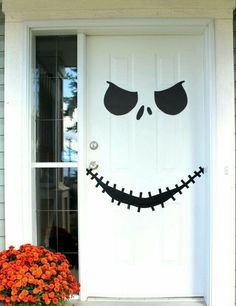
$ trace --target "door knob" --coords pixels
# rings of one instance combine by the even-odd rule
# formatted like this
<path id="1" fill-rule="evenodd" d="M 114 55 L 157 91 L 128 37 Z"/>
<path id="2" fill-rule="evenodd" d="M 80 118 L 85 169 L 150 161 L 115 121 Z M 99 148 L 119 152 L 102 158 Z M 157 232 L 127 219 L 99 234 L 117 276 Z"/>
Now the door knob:
<path id="1" fill-rule="evenodd" d="M 98 165 L 96 161 L 91 161 L 89 164 L 89 169 L 90 169 L 94 170 L 98 168 L 99 165 Z"/>

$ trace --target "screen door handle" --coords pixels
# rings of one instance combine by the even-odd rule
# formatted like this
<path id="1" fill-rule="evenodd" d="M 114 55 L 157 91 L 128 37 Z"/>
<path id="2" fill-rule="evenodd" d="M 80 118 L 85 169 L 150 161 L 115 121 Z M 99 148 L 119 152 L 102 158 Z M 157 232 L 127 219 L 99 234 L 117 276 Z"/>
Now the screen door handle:
<path id="1" fill-rule="evenodd" d="M 94 170 L 98 168 L 99 166 L 96 161 L 91 161 L 89 164 L 89 169 L 90 169 Z"/>

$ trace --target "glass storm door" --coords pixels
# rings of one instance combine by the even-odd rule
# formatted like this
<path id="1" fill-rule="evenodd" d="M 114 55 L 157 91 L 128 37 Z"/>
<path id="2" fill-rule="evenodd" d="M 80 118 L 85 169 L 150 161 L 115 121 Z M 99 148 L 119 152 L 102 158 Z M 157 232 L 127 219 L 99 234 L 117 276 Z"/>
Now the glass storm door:
<path id="1" fill-rule="evenodd" d="M 36 147 L 34 161 L 35 180 L 37 230 L 37 243 L 55 251 L 63 252 L 68 259 L 76 275 L 78 274 L 78 225 L 77 180 L 77 166 L 78 154 L 77 137 L 78 133 L 77 128 L 77 36 L 48 36 L 46 37 L 36 37 L 36 49 L 35 86 L 36 90 L 34 116 L 35 138 Z"/>
<path id="2" fill-rule="evenodd" d="M 203 296 L 205 271 L 204 262 L 205 247 L 206 211 L 204 192 L 205 184 L 205 176 L 202 169 L 205 165 L 204 106 L 204 84 L 203 37 L 199 35 L 181 35 L 137 36 L 88 36 L 87 41 L 87 154 L 87 165 L 94 169 L 88 171 L 87 181 L 85 226 L 86 238 L 85 251 L 86 291 L 89 297 L 128 297 L 132 298 L 157 297 L 180 297 Z M 175 189 L 177 184 L 183 188 L 173 196 L 167 193 L 168 200 L 158 197 L 156 201 L 151 197 Z M 148 208 L 141 207 L 145 202 Z"/>

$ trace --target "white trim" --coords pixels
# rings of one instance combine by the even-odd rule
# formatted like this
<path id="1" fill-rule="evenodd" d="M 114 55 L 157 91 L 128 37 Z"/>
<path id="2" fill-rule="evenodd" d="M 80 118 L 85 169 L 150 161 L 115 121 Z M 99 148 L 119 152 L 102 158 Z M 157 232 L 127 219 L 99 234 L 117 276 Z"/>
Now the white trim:
<path id="1" fill-rule="evenodd" d="M 203 33 L 208 25 L 211 21 L 210 19 L 174 19 L 139 18 L 129 19 L 123 18 L 125 19 L 87 19 L 65 20 L 55 21 L 57 20 L 43 21 L 35 21 L 25 22 L 24 25 L 32 29 L 35 35 L 54 35 L 60 33 L 60 35 L 81 33 L 88 35 L 93 35 L 136 34 L 176 34 L 180 33 L 185 34 L 196 34 Z"/>
<path id="2" fill-rule="evenodd" d="M 209 188 L 206 199 L 206 204 L 209 203 L 208 213 L 209 231 L 207 234 L 207 245 L 211 246 L 212 242 L 212 237 L 213 233 L 212 228 L 212 223 L 211 212 L 213 205 L 213 195 L 215 188 L 215 179 L 214 181 L 215 173 L 215 152 L 214 148 L 216 147 L 216 137 L 215 133 L 216 129 L 216 107 L 214 102 L 215 100 L 215 52 L 214 48 L 215 44 L 214 29 L 213 23 L 210 23 L 207 28 L 205 34 L 205 61 L 204 65 L 206 69 L 205 79 L 205 100 L 210 102 L 206 106 L 206 114 L 208 114 L 208 118 L 205 118 L 208 131 L 206 135 L 206 143 L 209 142 L 209 146 L 210 150 L 206 153 L 208 165 L 206 172 L 208 178 L 209 184 Z M 206 292 L 205 296 L 207 305 L 211 305 L 211 293 L 212 273 L 210 264 L 213 255 L 211 251 L 211 247 L 209 247 L 206 264 L 207 272 L 207 281 L 208 287 L 206 288 Z"/>
<path id="3" fill-rule="evenodd" d="M 212 152 L 212 172 L 211 179 L 212 185 L 210 206 L 211 204 L 210 224 L 211 228 L 210 237 L 210 248 L 211 252 L 210 261 L 210 286 L 209 291 L 210 305 L 214 306 L 229 305 L 234 305 L 235 301 L 235 141 L 234 94 L 233 57 L 233 29 L 232 20 L 215 20 L 215 52 L 213 53 L 215 62 L 215 95 L 212 101 L 214 116 L 212 138 L 214 152 Z"/>
<path id="4" fill-rule="evenodd" d="M 5 27 L 6 37 L 14 36 L 13 40 L 5 39 L 6 45 L 5 50 L 7 54 L 5 57 L 5 103 L 4 116 L 6 120 L 4 120 L 5 135 L 4 140 L 5 154 L 4 158 L 5 178 L 5 235 L 6 247 L 13 244 L 17 246 L 27 241 L 32 241 L 33 237 L 32 224 L 31 187 L 31 166 L 29 162 L 31 155 L 31 145 L 30 141 L 21 142 L 24 139 L 31 140 L 30 109 L 30 83 L 27 81 L 30 79 L 29 51 L 31 47 L 31 35 L 30 31 L 22 31 L 22 26 L 19 24 L 11 25 Z M 17 56 L 13 59 L 7 55 L 12 53 L 12 47 Z"/>
<path id="5" fill-rule="evenodd" d="M 208 83 L 206 89 L 206 97 L 209 101 L 210 113 L 209 123 L 210 145 L 208 175 L 210 184 L 209 197 L 210 212 L 209 217 L 210 230 L 209 235 L 209 254 L 205 254 L 209 260 L 208 281 L 209 287 L 206 291 L 206 299 L 209 306 L 222 306 L 222 296 L 227 300 L 227 306 L 234 306 L 234 256 L 233 251 L 234 239 L 233 230 L 235 222 L 234 217 L 234 141 L 232 136 L 234 132 L 233 97 L 231 93 L 228 95 L 222 91 L 226 88 L 216 88 L 217 82 L 222 81 L 229 82 L 233 88 L 233 78 L 231 74 L 225 75 L 226 79 L 222 80 L 218 74 L 223 71 L 218 71 L 215 82 L 214 33 L 215 29 L 212 22 L 206 19 L 158 19 L 121 19 L 108 20 L 82 20 L 60 21 L 60 27 L 58 21 L 26 22 L 21 30 L 21 24 L 7 22 L 6 41 L 6 93 L 5 100 L 7 106 L 5 112 L 5 146 L 6 156 L 5 160 L 6 178 L 6 245 L 12 244 L 11 240 L 18 243 L 29 241 L 33 237 L 29 232 L 33 222 L 30 212 L 25 212 L 25 209 L 32 209 L 31 199 L 27 194 L 27 186 L 30 186 L 31 176 L 29 169 L 29 143 L 22 149 L 21 141 L 21 156 L 16 156 L 16 160 L 12 163 L 14 144 L 9 138 L 13 136 L 9 129 L 10 125 L 9 121 L 13 118 L 14 111 L 12 107 L 17 106 L 22 110 L 17 99 L 21 100 L 25 110 L 20 118 L 16 120 L 23 127 L 20 132 L 21 140 L 26 135 L 31 139 L 29 134 L 29 126 L 26 122 L 29 118 L 29 89 L 26 84 L 30 84 L 29 63 L 27 63 L 30 53 L 30 33 L 38 34 L 40 32 L 44 34 L 61 33 L 83 33 L 78 35 L 79 43 L 78 54 L 82 76 L 84 81 L 86 80 L 84 61 L 86 42 L 84 34 L 136 34 L 158 33 L 165 34 L 174 33 L 193 34 L 204 33 L 206 40 L 206 61 L 208 65 L 206 76 Z M 85 102 L 85 83 L 81 85 L 82 90 L 78 99 L 83 108 L 79 114 L 83 131 L 83 135 L 80 140 L 80 147 L 83 146 L 84 150 L 81 154 L 79 165 L 79 180 L 83 191 L 85 184 L 83 172 L 86 165 L 86 156 L 85 152 L 86 144 L 86 123 L 82 118 L 86 115 Z M 20 57 L 26 60 L 17 65 L 18 81 L 22 76 L 25 80 L 20 90 L 16 93 L 11 93 L 12 87 L 18 89 L 17 85 L 10 83 L 10 78 L 13 71 L 10 61 L 15 54 L 10 48 L 12 43 L 20 52 Z M 84 258 L 82 245 L 86 242 L 86 232 L 81 231 L 79 240 L 81 251 L 80 262 L 82 266 L 81 275 L 82 287 L 81 300 L 86 299 L 86 291 L 82 290 L 86 287 L 86 271 L 82 271 Z M 19 196 L 18 202 L 21 208 L 17 208 L 19 223 L 18 228 L 24 228 L 15 237 L 11 230 L 17 218 L 12 216 L 13 202 L 15 197 L 11 195 L 13 189 Z M 81 204 L 86 197 L 79 189 L 79 198 L 79 224 L 83 228 L 83 214 L 86 214 L 86 209 Z M 223 205 L 217 199 L 218 193 L 222 199 L 223 190 L 229 200 L 224 207 L 224 216 L 230 219 L 219 219 Z M 26 40 L 19 38 L 16 42 L 12 41 L 16 36 L 9 31 L 16 26 L 19 33 L 25 34 Z M 222 142 L 225 146 L 225 152 L 231 152 L 225 158 L 217 153 Z M 227 63 L 219 68 L 227 72 L 232 62 L 232 58 L 230 54 Z M 227 100 L 227 111 L 219 113 L 223 109 L 225 96 Z M 222 266 L 225 270 L 223 281 L 219 280 Z M 224 245 L 225 238 L 230 249 L 221 249 L 221 245 Z M 21 181 L 22 189 L 16 184 L 24 177 L 24 185 Z M 221 250 L 222 261 L 214 250 Z M 230 141 L 223 141 L 230 133 Z M 218 237 L 214 236 L 216 231 L 222 234 Z M 222 25 L 226 24 L 229 20 L 222 20 Z M 231 226 L 225 226 L 225 222 L 229 221 Z M 216 66 L 220 58 L 216 57 Z M 12 179 L 11 173 L 17 177 Z M 215 48 L 220 48 L 218 43 Z M 22 162 L 22 167 L 17 166 Z M 221 49 L 216 49 L 216 53 Z M 221 186 L 226 189 L 221 190 Z M 30 224 L 28 228 L 25 224 Z M 22 70 L 23 74 L 18 73 Z M 219 38 L 224 36 L 215 36 Z"/>
<path id="6" fill-rule="evenodd" d="M 32 80 L 32 86 L 30 86 L 29 91 L 30 110 L 31 110 L 29 114 L 28 114 L 31 125 L 31 161 L 35 161 L 36 159 L 36 126 L 33 121 L 32 118 L 36 118 L 36 79 L 33 71 L 35 71 L 36 63 L 36 59 L 34 55 L 36 51 L 36 42 L 35 38 L 32 34 L 30 30 L 31 42 L 31 47 L 29 51 L 30 53 L 30 63 L 29 67 L 31 74 L 30 72 L 30 77 Z M 36 221 L 32 223 L 32 231 L 33 235 L 32 242 L 33 244 L 37 244 L 37 214 L 36 205 L 37 201 L 36 196 L 36 183 L 35 185 L 36 178 L 36 171 L 33 166 L 31 172 L 31 190 L 32 216 L 32 220 Z"/>
<path id="7" fill-rule="evenodd" d="M 83 246 L 87 243 L 86 234 L 86 223 L 87 218 L 83 216 L 87 216 L 87 211 L 86 206 L 82 204 L 86 202 L 86 191 L 85 170 L 87 163 L 86 155 L 87 147 L 87 135 L 86 120 L 87 116 L 86 99 L 86 83 L 87 79 L 86 72 L 86 38 L 84 34 L 79 33 L 77 37 L 78 66 L 78 70 L 80 73 L 80 89 L 78 92 L 78 124 L 78 128 L 80 132 L 79 142 L 78 145 L 80 149 L 80 153 L 78 167 L 78 182 L 79 180 L 78 189 L 78 225 L 80 229 L 78 234 L 79 244 L 79 277 L 80 283 L 86 284 L 86 270 L 84 268 L 84 263 L 86 260 L 86 253 L 83 251 L 88 248 Z M 81 290 L 80 297 L 83 301 L 87 298 L 86 292 L 86 285 L 85 286 L 85 290 Z"/>
<path id="8" fill-rule="evenodd" d="M 32 241 L 34 233 L 33 232 L 33 212 L 31 202 L 32 204 L 32 190 L 29 184 L 22 184 L 22 189 L 24 196 L 23 201 L 25 201 L 25 204 L 23 216 L 23 241 Z M 22 80 L 23 86 L 23 97 L 22 102 L 23 106 L 21 110 L 23 118 L 31 118 L 31 103 L 28 102 L 32 100 L 31 83 L 27 81 L 31 78 L 31 65 L 33 64 L 28 65 L 29 58 L 23 56 L 23 68 L 24 66 L 28 69 L 23 70 Z M 32 177 L 31 166 L 29 162 L 28 162 L 31 158 L 31 142 L 26 141 L 21 149 L 24 157 L 22 160 L 22 178 L 26 177 L 29 178 L 29 182 L 32 182 Z M 29 45 L 29 50 L 32 50 L 32 36 L 30 31 L 24 33 L 24 39 L 23 43 L 24 47 L 24 53 L 26 53 Z M 27 119 L 22 122 L 22 128 L 25 133 L 26 139 L 31 139 L 31 120 Z M 30 60 L 31 62 L 32 58 L 31 56 Z M 28 231 L 30 227 L 31 231 Z"/>

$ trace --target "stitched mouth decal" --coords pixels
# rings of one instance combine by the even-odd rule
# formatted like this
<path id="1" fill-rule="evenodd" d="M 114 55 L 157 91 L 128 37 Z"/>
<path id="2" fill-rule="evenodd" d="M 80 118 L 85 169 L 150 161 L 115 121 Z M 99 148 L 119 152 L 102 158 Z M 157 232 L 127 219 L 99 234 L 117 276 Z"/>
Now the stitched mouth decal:
<path id="1" fill-rule="evenodd" d="M 92 169 L 86 169 L 88 175 L 90 176 L 91 180 L 95 179 L 97 183 L 95 187 L 101 187 L 103 193 L 107 193 L 110 197 L 112 202 L 117 201 L 117 205 L 123 204 L 127 204 L 127 208 L 130 209 L 130 205 L 138 208 L 138 213 L 142 209 L 147 208 L 151 208 L 154 212 L 155 208 L 154 207 L 160 204 L 163 209 L 164 207 L 164 203 L 170 199 L 176 200 L 174 196 L 176 193 L 182 194 L 182 189 L 189 188 L 189 185 L 195 183 L 195 178 L 200 177 L 204 173 L 204 169 L 200 166 L 198 171 L 194 171 L 194 175 L 189 175 L 187 181 L 181 180 L 181 185 L 179 186 L 176 184 L 174 188 L 170 189 L 166 186 L 166 191 L 162 192 L 160 188 L 158 194 L 152 195 L 151 196 L 151 192 L 148 193 L 149 197 L 142 197 L 142 192 L 140 192 L 139 197 L 133 195 L 132 189 L 129 193 L 124 192 L 125 189 L 123 188 L 120 190 L 116 189 L 116 184 L 113 185 L 113 187 L 109 186 L 109 181 L 103 182 L 103 177 L 98 178 L 98 173 L 93 173 Z"/>

